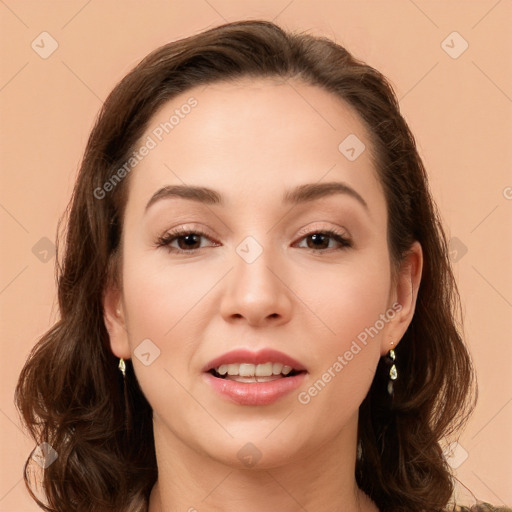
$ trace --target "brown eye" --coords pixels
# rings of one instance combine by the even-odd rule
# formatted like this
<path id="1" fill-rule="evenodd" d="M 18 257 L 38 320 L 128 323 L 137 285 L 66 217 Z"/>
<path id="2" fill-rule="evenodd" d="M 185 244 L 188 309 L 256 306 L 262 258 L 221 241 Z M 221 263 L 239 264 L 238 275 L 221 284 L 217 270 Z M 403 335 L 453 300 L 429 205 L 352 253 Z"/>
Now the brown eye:
<path id="1" fill-rule="evenodd" d="M 201 243 L 203 239 L 209 240 L 213 244 L 210 246 L 219 245 L 212 241 L 210 237 L 205 233 L 199 230 L 191 231 L 193 230 L 179 229 L 168 233 L 163 236 L 158 238 L 156 245 L 158 247 L 166 247 L 170 252 L 183 253 L 191 253 L 208 246 Z"/>
<path id="2" fill-rule="evenodd" d="M 329 236 L 323 233 L 315 233 L 310 235 L 306 238 L 308 242 L 308 247 L 315 249 L 324 249 L 328 248 L 329 244 Z"/>
<path id="3" fill-rule="evenodd" d="M 329 249 L 342 249 L 347 247 L 351 247 L 351 242 L 343 235 L 334 231 L 327 230 L 329 231 L 319 231 L 311 233 L 303 237 L 301 240 L 306 242 L 306 247 L 298 245 L 300 246 L 317 252 Z M 335 247 L 337 243 L 338 247 Z"/>
<path id="4" fill-rule="evenodd" d="M 185 250 L 196 249 L 200 247 L 201 243 L 200 239 L 202 235 L 195 233 L 191 233 L 186 235 L 177 237 L 174 239 L 177 241 L 179 249 Z"/>

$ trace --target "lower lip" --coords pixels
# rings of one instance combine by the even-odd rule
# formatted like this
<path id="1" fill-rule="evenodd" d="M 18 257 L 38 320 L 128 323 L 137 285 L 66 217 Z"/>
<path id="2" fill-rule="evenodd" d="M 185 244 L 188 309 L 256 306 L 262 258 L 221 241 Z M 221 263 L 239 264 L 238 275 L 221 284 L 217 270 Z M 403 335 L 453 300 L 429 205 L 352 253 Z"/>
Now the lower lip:
<path id="1" fill-rule="evenodd" d="M 215 391 L 225 398 L 240 405 L 270 405 L 299 387 L 304 379 L 306 372 L 302 372 L 294 376 L 281 378 L 277 380 L 266 382 L 262 382 L 246 383 L 214 377 L 211 373 L 205 373 L 205 378 Z"/>

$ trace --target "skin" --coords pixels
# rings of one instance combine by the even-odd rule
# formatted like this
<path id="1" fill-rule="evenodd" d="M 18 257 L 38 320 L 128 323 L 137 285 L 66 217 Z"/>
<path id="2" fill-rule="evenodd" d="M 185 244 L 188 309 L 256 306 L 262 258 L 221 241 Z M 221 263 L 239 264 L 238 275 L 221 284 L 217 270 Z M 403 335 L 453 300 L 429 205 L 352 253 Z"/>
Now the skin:
<path id="1" fill-rule="evenodd" d="M 357 446 L 358 409 L 370 386 L 380 357 L 397 345 L 412 319 L 422 270 L 422 249 L 416 242 L 393 280 L 387 238 L 386 200 L 374 166 L 367 129 L 351 108 L 333 95 L 315 86 L 267 79 L 253 79 L 192 89 L 165 104 L 154 116 L 142 141 L 192 96 L 199 104 L 131 171 L 122 240 L 122 287 L 108 287 L 104 302 L 106 322 L 115 356 L 133 360 L 136 377 L 154 412 L 154 428 L 159 477 L 151 496 L 149 512 L 172 511 L 278 510 L 282 512 L 311 511 L 374 511 L 378 508 L 357 488 L 354 474 Z M 236 348 L 260 349 L 266 347 L 283 351 L 304 364 L 308 371 L 303 386 L 272 404 L 261 406 L 238 405 L 221 398 L 202 378 L 202 366 L 219 355 Z M 347 350 L 365 328 L 371 326 L 397 302 L 403 307 L 336 375 L 307 405 L 298 402 L 298 393 L 307 390 Z M 347 184 L 363 196 L 367 209 L 349 194 L 335 194 L 291 207 L 281 201 L 285 191 L 301 184 L 333 181 Z M 186 198 L 168 198 L 157 201 L 145 212 L 149 199 L 161 186 L 182 184 L 205 186 L 219 191 L 225 204 L 207 205 Z M 155 240 L 179 226 L 207 231 L 194 252 L 184 255 L 156 245 Z M 351 238 L 352 247 L 343 247 L 330 237 L 319 250 L 307 235 L 335 228 Z M 350 134 L 356 134 L 367 148 L 355 161 L 349 161 L 337 147 Z M 237 246 L 250 234 L 264 250 L 250 265 L 236 253 Z M 160 356 L 146 367 L 133 353 L 142 340 L 149 338 L 160 349 Z M 249 442 L 262 454 L 256 465 L 249 468 L 236 454 Z M 187 246 L 174 240 L 174 249 Z"/>

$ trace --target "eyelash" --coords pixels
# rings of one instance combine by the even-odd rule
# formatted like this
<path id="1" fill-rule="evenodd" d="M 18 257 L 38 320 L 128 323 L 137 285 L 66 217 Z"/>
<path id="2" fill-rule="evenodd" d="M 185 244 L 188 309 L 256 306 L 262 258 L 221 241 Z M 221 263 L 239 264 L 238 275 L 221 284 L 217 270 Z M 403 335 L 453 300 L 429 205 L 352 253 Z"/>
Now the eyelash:
<path id="1" fill-rule="evenodd" d="M 164 247 L 170 252 L 181 254 L 191 254 L 201 249 L 202 248 L 186 250 L 174 247 L 170 247 L 171 243 L 176 240 L 192 234 L 207 238 L 211 240 L 207 233 L 198 228 L 194 230 L 180 227 L 157 238 L 156 243 L 156 247 Z M 307 250 L 316 253 L 321 253 L 334 250 L 337 251 L 352 247 L 352 243 L 343 233 L 333 229 L 328 229 L 326 230 L 314 230 L 301 236 L 299 242 L 314 234 L 319 234 L 330 237 L 340 244 L 341 247 L 334 249 L 322 249 L 318 250 L 313 248 L 307 248 Z"/>

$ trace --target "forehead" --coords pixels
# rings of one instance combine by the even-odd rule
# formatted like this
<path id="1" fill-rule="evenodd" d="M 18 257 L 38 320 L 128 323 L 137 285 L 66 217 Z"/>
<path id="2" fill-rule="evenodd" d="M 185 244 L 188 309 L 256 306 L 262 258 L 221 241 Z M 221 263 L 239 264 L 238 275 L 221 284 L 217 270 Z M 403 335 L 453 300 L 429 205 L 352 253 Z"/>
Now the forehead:
<path id="1" fill-rule="evenodd" d="M 263 196 L 269 200 L 282 197 L 282 190 L 301 183 L 342 180 L 359 189 L 381 192 L 374 166 L 369 136 L 365 125 L 351 107 L 334 95 L 318 87 L 295 81 L 266 79 L 243 79 L 232 82 L 221 82 L 193 88 L 165 103 L 152 117 L 138 147 L 150 143 L 152 148 L 131 173 L 129 202 L 147 200 L 157 187 L 168 184 L 182 184 L 203 185 L 226 192 L 228 198 L 234 199 L 233 191 L 243 198 Z"/>

